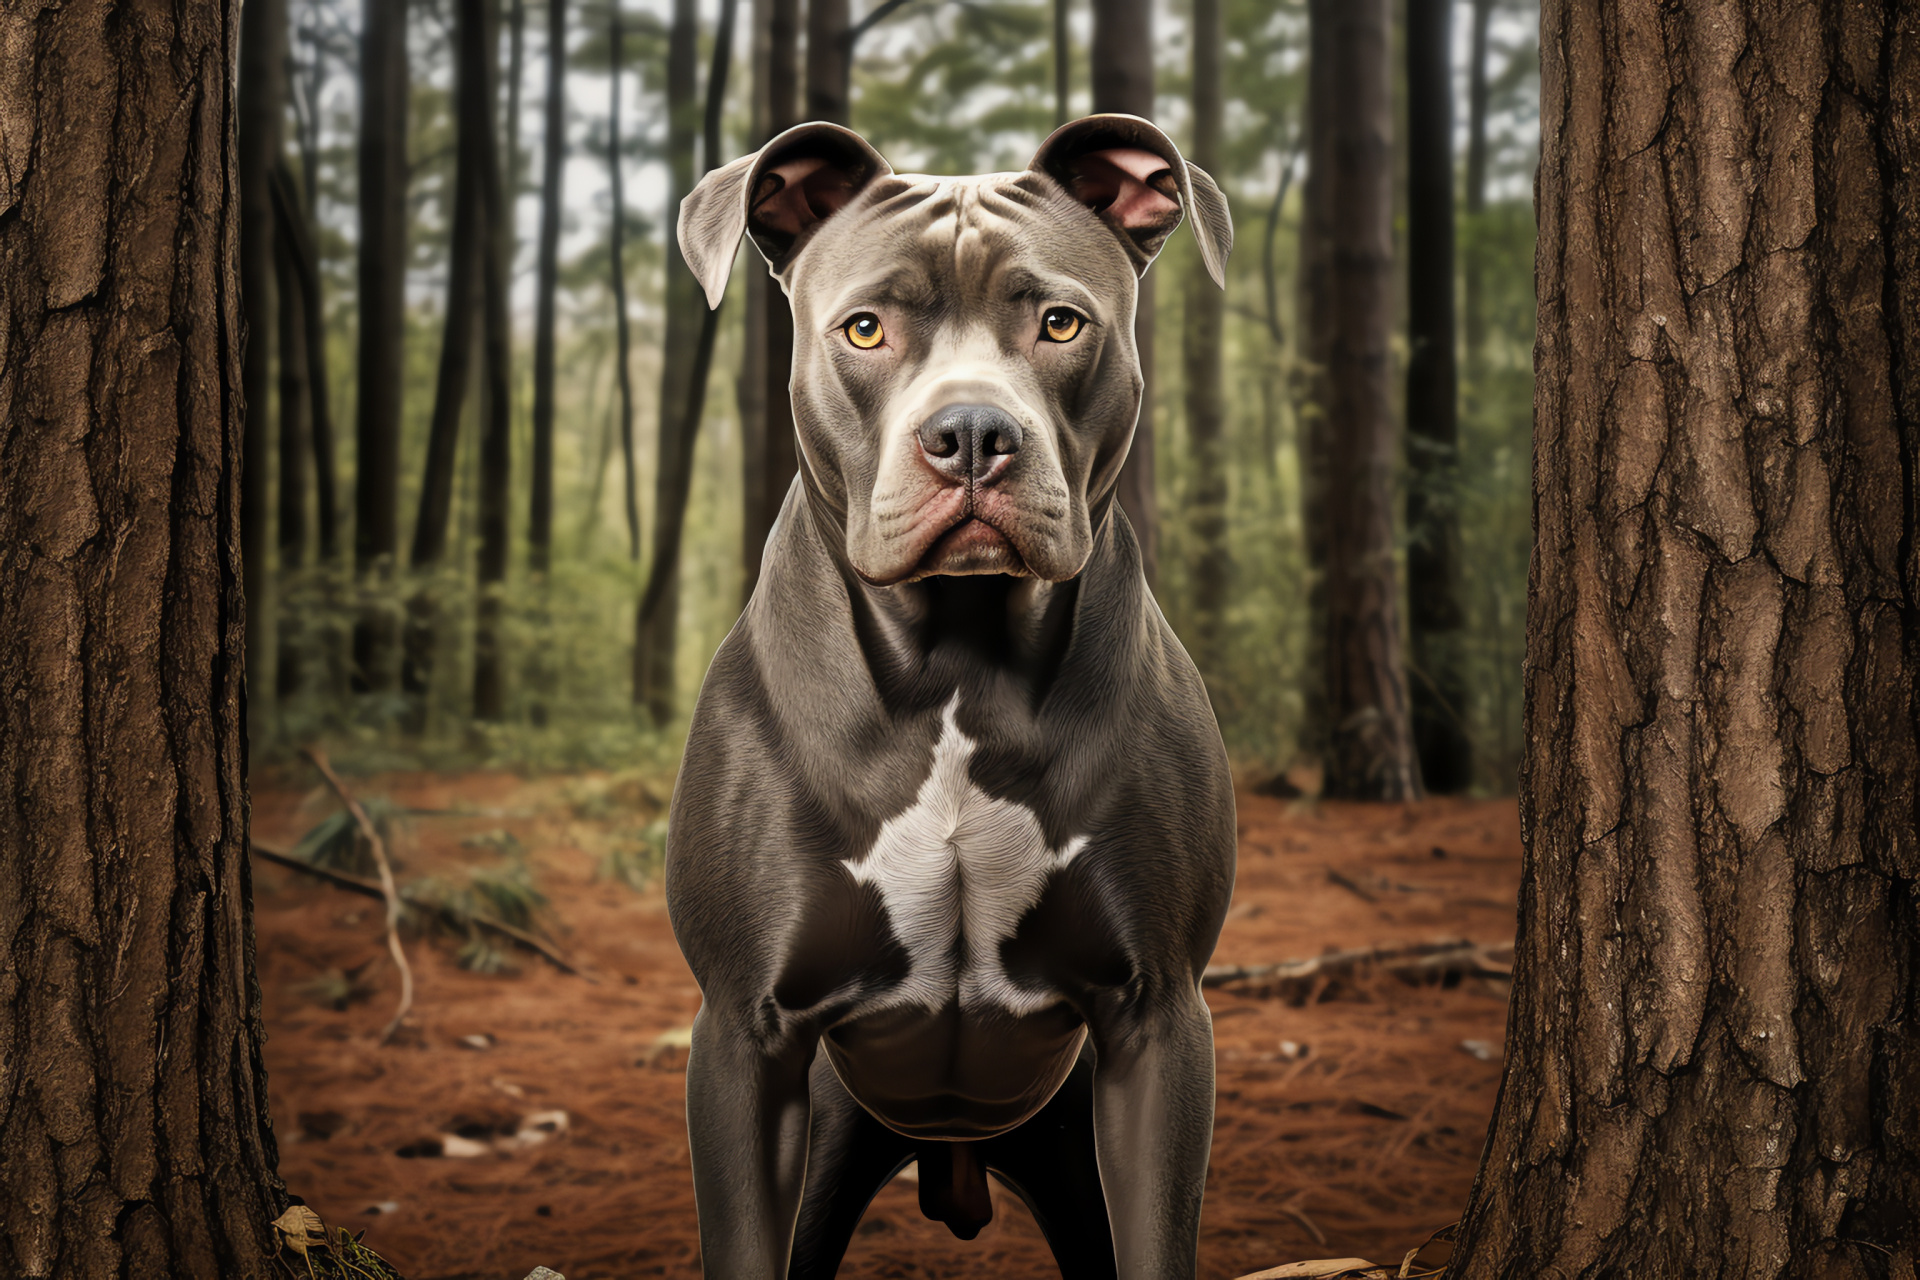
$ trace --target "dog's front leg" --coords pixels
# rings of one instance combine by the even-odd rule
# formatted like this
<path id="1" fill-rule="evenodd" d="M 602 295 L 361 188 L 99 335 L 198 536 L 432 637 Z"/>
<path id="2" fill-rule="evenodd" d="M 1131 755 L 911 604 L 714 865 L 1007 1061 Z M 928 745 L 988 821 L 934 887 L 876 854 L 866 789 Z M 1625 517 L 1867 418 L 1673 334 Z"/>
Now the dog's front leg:
<path id="1" fill-rule="evenodd" d="M 705 1003 L 694 1022 L 687 1078 L 687 1111 L 703 1271 L 708 1280 L 782 1280 L 786 1275 L 806 1170 L 810 1116 L 809 1069 L 817 1042 L 812 1036 L 796 1036 L 770 1046 L 740 1019 L 725 1018 Z"/>
<path id="2" fill-rule="evenodd" d="M 1094 1113 L 1096 1156 L 1113 1232 L 1118 1275 L 1123 1280 L 1180 1280 L 1195 1275 L 1200 1210 L 1213 1126 L 1214 1070 L 1211 1019 L 1196 987 L 1182 982 L 1161 1006 L 1095 1029 Z"/>

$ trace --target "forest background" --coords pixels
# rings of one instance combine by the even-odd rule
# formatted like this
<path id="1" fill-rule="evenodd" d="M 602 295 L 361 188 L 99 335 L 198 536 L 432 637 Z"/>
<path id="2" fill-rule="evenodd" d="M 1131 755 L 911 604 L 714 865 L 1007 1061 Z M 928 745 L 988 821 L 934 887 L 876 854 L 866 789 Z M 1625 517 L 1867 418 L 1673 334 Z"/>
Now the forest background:
<path id="1" fill-rule="evenodd" d="M 703 671 L 750 589 L 768 519 L 791 468 L 790 428 L 767 399 L 783 301 L 751 253 L 712 327 L 669 238 L 676 201 L 704 169 L 754 149 L 786 119 L 842 118 L 905 172 L 964 173 L 1020 168 L 1053 126 L 1099 107 L 1094 54 L 1150 65 L 1152 115 L 1220 181 L 1237 226 L 1223 312 L 1209 320 L 1206 279 L 1189 236 L 1176 235 L 1157 264 L 1149 406 L 1155 595 L 1203 671 L 1235 765 L 1256 782 L 1283 772 L 1311 790 L 1319 761 L 1311 438 L 1318 419 L 1312 315 L 1304 309 L 1302 226 L 1310 175 L 1309 5 L 1291 0 L 893 1 L 851 12 L 845 0 L 606 4 L 603 0 L 248 0 L 242 59 L 243 294 L 248 304 L 246 532 L 252 751 L 266 763 L 320 738 L 357 768 L 507 764 L 538 769 L 672 764 Z M 1398 458 L 1365 482 L 1387 487 L 1401 589 L 1438 512 L 1455 620 L 1406 646 L 1408 686 L 1454 724 L 1449 790 L 1510 793 L 1518 764 L 1530 506 L 1533 323 L 1531 178 L 1538 158 L 1536 13 L 1514 0 L 1396 1 L 1384 56 L 1392 87 L 1394 326 L 1388 379 Z M 1409 279 L 1409 248 L 1435 216 L 1410 195 L 1410 144 L 1440 114 L 1450 195 L 1445 285 L 1458 446 L 1434 445 L 1432 398 L 1406 392 L 1422 285 Z M 1406 72 L 1437 55 L 1451 71 L 1434 88 Z M 1195 14 L 1218 24 L 1216 48 L 1196 47 Z"/>

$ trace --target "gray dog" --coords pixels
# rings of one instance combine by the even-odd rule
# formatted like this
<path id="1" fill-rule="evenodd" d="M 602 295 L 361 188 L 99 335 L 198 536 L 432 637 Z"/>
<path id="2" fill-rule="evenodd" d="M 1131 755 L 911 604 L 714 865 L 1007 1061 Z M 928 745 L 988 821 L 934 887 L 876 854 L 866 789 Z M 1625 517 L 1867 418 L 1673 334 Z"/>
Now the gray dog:
<path id="1" fill-rule="evenodd" d="M 828 124 L 803 125 L 708 176 L 682 205 L 678 230 L 686 260 L 717 306 L 742 234 L 751 236 L 790 298 L 795 323 L 792 392 L 802 465 L 766 547 L 759 587 L 707 673 L 673 798 L 665 884 L 676 936 L 702 990 L 687 1079 L 690 1144 L 706 1275 L 733 1278 L 832 1277 L 872 1195 L 916 1159 L 922 1211 L 969 1239 L 990 1219 L 989 1171 L 1029 1204 L 1067 1277 L 1191 1277 L 1214 1106 L 1211 1022 L 1197 985 L 1232 891 L 1236 819 L 1225 754 L 1200 678 L 1145 588 L 1136 540 L 1113 495 L 1139 412 L 1142 382 L 1132 333 L 1137 281 L 1184 214 L 1216 283 L 1232 240 L 1227 205 L 1214 183 L 1145 120 L 1106 114 L 1058 129 L 1023 172 L 956 178 L 898 174 L 858 135 Z"/>

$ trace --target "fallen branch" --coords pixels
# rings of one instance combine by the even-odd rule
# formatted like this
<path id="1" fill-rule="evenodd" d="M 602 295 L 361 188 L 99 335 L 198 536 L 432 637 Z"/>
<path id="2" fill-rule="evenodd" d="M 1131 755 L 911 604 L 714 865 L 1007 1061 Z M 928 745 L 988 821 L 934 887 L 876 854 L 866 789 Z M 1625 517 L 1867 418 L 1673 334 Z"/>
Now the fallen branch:
<path id="1" fill-rule="evenodd" d="M 555 946 L 536 935 L 493 917 L 480 913 L 456 914 L 445 908 L 435 907 L 437 914 L 450 925 L 456 927 L 468 922 L 536 952 L 560 970 L 597 984 L 598 980 L 592 973 L 580 967 Z M 386 896 L 378 882 L 314 865 L 283 851 L 255 842 L 252 846 L 253 854 L 271 863 L 313 876 L 344 890 L 381 900 Z"/>
<path id="2" fill-rule="evenodd" d="M 1317 957 L 1254 965 L 1211 965 L 1203 972 L 1202 987 L 1215 988 L 1253 984 L 1282 989 L 1292 985 L 1306 991 L 1318 980 L 1350 976 L 1363 968 L 1375 968 L 1407 978 L 1458 976 L 1472 976 L 1506 979 L 1511 978 L 1511 963 L 1494 958 L 1493 951 L 1511 951 L 1511 943 L 1484 945 L 1457 938 L 1412 944 L 1336 951 Z"/>
<path id="3" fill-rule="evenodd" d="M 318 769 L 352 816 L 370 848 L 379 872 L 379 883 L 386 907 L 385 931 L 388 948 L 400 973 L 402 987 L 399 1007 L 378 1038 L 381 1045 L 388 1044 L 413 1005 L 413 976 L 399 938 L 402 903 L 393 877 L 384 842 L 365 810 L 332 770 L 324 753 L 318 747 L 307 747 L 302 752 Z"/>

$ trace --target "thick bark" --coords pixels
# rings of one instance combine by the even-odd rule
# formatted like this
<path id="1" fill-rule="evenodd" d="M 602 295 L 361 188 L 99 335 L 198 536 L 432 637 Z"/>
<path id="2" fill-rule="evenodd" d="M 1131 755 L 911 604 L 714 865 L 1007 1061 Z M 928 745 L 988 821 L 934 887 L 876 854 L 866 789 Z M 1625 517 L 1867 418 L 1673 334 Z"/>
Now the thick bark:
<path id="1" fill-rule="evenodd" d="M 624 27 L 619 3 L 609 7 L 610 76 L 609 80 L 608 159 L 611 199 L 611 222 L 609 240 L 610 280 L 615 322 L 619 436 L 623 454 L 624 508 L 630 558 L 637 563 L 640 558 L 640 525 L 637 494 L 638 480 L 633 428 L 633 395 L 631 378 L 630 327 L 627 301 L 624 250 L 625 219 L 624 176 L 620 123 L 620 89 L 624 66 Z"/>
<path id="2" fill-rule="evenodd" d="M 1387 0 L 1312 0 L 1312 56 L 1319 70 L 1310 75 L 1312 197 L 1308 211 L 1318 246 L 1310 316 L 1319 418 L 1315 428 L 1322 475 L 1317 507 L 1324 564 L 1325 631 L 1321 644 L 1326 704 L 1325 794 L 1341 798 L 1403 800 L 1419 795 L 1401 643 L 1392 510 L 1393 465 L 1397 450 L 1390 396 L 1394 274 L 1391 235 L 1389 8 Z"/>
<path id="3" fill-rule="evenodd" d="M 498 92 L 498 0 L 461 0 L 473 7 L 484 34 L 482 72 L 485 109 L 475 114 L 481 135 L 478 153 L 484 233 L 480 249 L 483 291 L 484 346 L 478 514 L 479 518 L 478 587 L 473 685 L 473 716 L 480 721 L 504 719 L 506 701 L 502 627 L 503 597 L 510 559 L 512 404 L 511 394 L 510 265 L 513 233 L 508 213 L 496 128 Z"/>
<path id="4" fill-rule="evenodd" d="M 1092 0 L 1093 30 L 1090 56 L 1092 109 L 1095 113 L 1119 112 L 1154 119 L 1153 0 Z M 1150 586 L 1157 578 L 1158 522 L 1154 460 L 1154 276 L 1150 271 L 1139 283 L 1135 319 L 1136 346 L 1145 383 L 1138 422 L 1118 484 L 1118 497 L 1139 543 L 1144 573 Z"/>
<path id="5" fill-rule="evenodd" d="M 750 254 L 746 290 L 745 345 L 740 396 L 744 452 L 743 551 L 746 596 L 756 585 L 765 544 L 798 467 L 789 389 L 792 337 L 789 302 L 754 255 Z M 754 146 L 799 123 L 798 25 L 800 0 L 754 0 L 751 17 L 754 40 Z"/>
<path id="6" fill-rule="evenodd" d="M 240 263 L 241 304 L 246 335 L 243 369 L 246 444 L 242 483 L 242 536 L 247 594 L 254 624 L 248 629 L 249 669 L 256 675 L 251 704 L 256 716 L 270 708 L 273 634 L 271 531 L 272 511 L 273 418 L 270 412 L 272 355 L 275 332 L 275 242 L 271 176 L 281 160 L 287 90 L 288 22 L 286 0 L 254 0 L 246 9 L 241 31 L 237 129 L 241 220 Z"/>
<path id="7" fill-rule="evenodd" d="M 1407 496 L 1407 567 L 1412 733 L 1424 785 L 1430 793 L 1453 794 L 1466 790 L 1473 778 L 1472 745 L 1465 725 L 1466 693 L 1460 650 L 1465 622 L 1460 600 L 1457 383 L 1455 334 L 1451 47 L 1452 0 L 1407 0 L 1408 188 L 1408 289 L 1409 357 L 1406 388 L 1407 449 L 1410 473 Z"/>
<path id="8" fill-rule="evenodd" d="M 540 224 L 536 253 L 536 284 L 530 464 L 532 489 L 529 510 L 529 568 L 536 574 L 545 574 L 550 567 L 553 500 L 553 452 L 556 364 L 556 298 L 565 152 L 566 0 L 548 0 L 547 73 L 544 115 Z"/>
<path id="9" fill-rule="evenodd" d="M 1912 1277 L 1920 1260 L 1920 746 L 1920 64 L 1920 8 L 1914 4 L 1769 6 L 1691 3 L 1626 10 L 1602 0 L 1548 0 L 1543 11 L 1535 490 L 1537 540 L 1530 585 L 1522 810 L 1527 843 L 1505 1078 L 1452 1274 L 1466 1276 Z"/>
<path id="10" fill-rule="evenodd" d="M 472 381 L 476 300 L 482 289 L 481 264 L 485 236 L 482 153 L 492 128 L 493 104 L 488 91 L 486 25 L 481 15 L 484 0 L 459 0 L 451 9 L 455 50 L 455 91 L 456 157 L 441 350 L 409 567 L 420 576 L 439 566 L 445 557 L 453 499 L 460 426 Z M 407 729 L 417 733 L 424 728 L 437 646 L 438 608 L 431 586 L 423 579 L 415 582 L 407 601 L 400 688 L 408 698 Z"/>
<path id="11" fill-rule="evenodd" d="M 1222 634 L 1231 570 L 1227 533 L 1228 488 L 1225 453 L 1226 404 L 1223 381 L 1224 295 L 1196 261 L 1186 278 L 1185 321 L 1182 337 L 1188 436 L 1193 455 L 1188 511 L 1195 542 L 1192 554 L 1192 650 L 1204 678 L 1216 678 L 1223 673 Z M 1221 0 L 1194 0 L 1192 26 L 1192 162 L 1210 173 L 1220 172 L 1223 101 Z"/>
<path id="12" fill-rule="evenodd" d="M 679 591 L 678 544 L 685 503 L 684 473 L 689 473 L 697 418 L 689 419 L 688 410 L 706 305 L 680 251 L 677 235 L 666 235 L 666 328 L 661 386 L 652 559 L 647 584 L 636 611 L 636 643 L 634 653 L 634 698 L 658 725 L 668 722 L 673 714 Z M 697 88 L 698 7 L 694 0 L 673 0 L 667 59 L 667 184 L 666 225 L 671 226 L 681 198 L 693 188 L 695 142 L 702 113 Z"/>
<path id="13" fill-rule="evenodd" d="M 5 15 L 7 125 L 0 136 L 0 525 L 0 974 L 0 1274 L 22 1277 L 263 1277 L 270 1273 L 271 1221 L 286 1205 L 269 1124 L 247 861 L 244 602 L 241 565 L 242 319 L 238 304 L 234 67 L 239 4 L 162 7 L 76 2 L 13 7 Z"/>
<path id="14" fill-rule="evenodd" d="M 806 85 L 806 119 L 849 124 L 852 58 L 850 0 L 807 0 Z"/>
<path id="15" fill-rule="evenodd" d="M 1473 0 L 1470 34 L 1467 144 L 1464 180 L 1464 204 L 1470 227 L 1478 233 L 1471 220 L 1485 210 L 1489 148 L 1487 125 L 1489 97 L 1488 36 L 1494 0 Z M 1470 240 L 1462 260 L 1463 314 L 1465 355 L 1470 371 L 1476 369 L 1484 348 L 1486 333 L 1484 286 L 1485 264 L 1477 233 Z"/>
<path id="16" fill-rule="evenodd" d="M 308 516 L 307 499 L 311 452 L 311 408 L 305 306 L 299 274 L 292 262 L 292 250 L 276 219 L 274 260 L 277 301 L 276 314 L 278 353 L 278 425 L 277 564 L 282 583 L 304 566 L 307 549 Z M 283 698 L 296 692 L 300 684 L 303 631 L 298 613 L 276 592 L 276 659 L 274 674 L 276 695 Z M 276 170 L 276 184 L 283 179 L 283 168 Z"/>
<path id="17" fill-rule="evenodd" d="M 398 473 L 404 363 L 404 301 L 407 225 L 407 125 L 409 84 L 405 0 L 366 0 L 361 54 L 362 92 L 359 151 L 358 390 L 356 411 L 355 570 L 364 587 L 382 587 L 390 578 L 398 548 Z M 365 604 L 356 620 L 353 641 L 353 684 L 359 690 L 384 690 L 394 686 L 394 616 L 378 604 Z"/>

